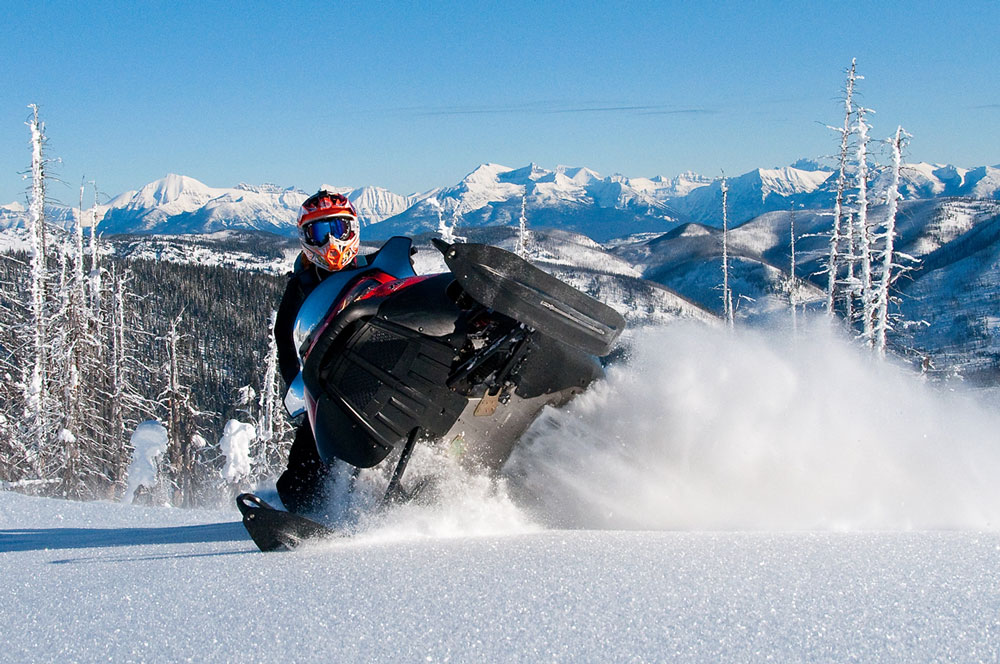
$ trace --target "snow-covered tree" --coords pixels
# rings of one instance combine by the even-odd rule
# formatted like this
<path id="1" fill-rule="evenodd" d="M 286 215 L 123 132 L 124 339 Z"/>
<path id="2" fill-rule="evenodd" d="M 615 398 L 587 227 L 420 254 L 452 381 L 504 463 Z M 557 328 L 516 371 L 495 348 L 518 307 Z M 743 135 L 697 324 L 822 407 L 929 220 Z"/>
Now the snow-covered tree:
<path id="1" fill-rule="evenodd" d="M 96 316 L 90 308 L 86 294 L 83 240 L 83 208 L 84 186 L 80 187 L 80 207 L 75 216 L 70 241 L 60 243 L 59 259 L 60 269 L 59 307 L 54 316 L 54 326 L 58 331 L 52 352 L 53 375 L 61 377 L 62 402 L 61 407 L 61 430 L 58 438 L 62 446 L 62 492 L 64 496 L 81 497 L 88 495 L 87 477 L 102 474 L 99 449 L 103 431 L 98 421 L 98 396 L 95 391 L 103 365 L 100 356 L 101 345 L 93 334 Z"/>
<path id="2" fill-rule="evenodd" d="M 461 215 L 462 202 L 460 200 L 456 205 L 452 212 L 450 226 L 450 237 L 452 242 L 464 242 L 467 237 L 455 235 L 455 233 L 462 218 Z"/>
<path id="3" fill-rule="evenodd" d="M 519 219 L 519 223 L 518 238 L 516 248 L 516 253 L 523 258 L 528 258 L 529 252 L 528 246 L 529 242 L 529 232 L 527 228 L 526 205 L 526 195 L 523 195 L 521 203 L 521 209 Z"/>
<path id="4" fill-rule="evenodd" d="M 881 269 L 874 295 L 875 316 L 874 331 L 874 348 L 879 357 L 885 358 L 887 334 L 890 328 L 889 317 L 890 289 L 898 275 L 900 266 L 895 261 L 896 218 L 898 213 L 898 202 L 901 198 L 899 191 L 900 174 L 902 166 L 902 154 L 906 141 L 910 136 L 900 125 L 895 135 L 890 141 L 892 156 L 892 166 L 890 183 L 887 193 L 887 211 L 883 234 L 883 245 L 880 257 Z"/>
<path id="5" fill-rule="evenodd" d="M 851 65 L 848 71 L 844 101 L 845 113 L 842 127 L 829 127 L 841 135 L 838 173 L 833 226 L 830 239 L 830 245 L 827 270 L 828 278 L 826 310 L 829 316 L 834 316 L 835 308 L 838 276 L 842 252 L 841 245 L 844 240 L 843 229 L 845 211 L 844 206 L 847 188 L 850 138 L 852 131 L 851 121 L 855 111 L 853 99 L 856 81 L 863 78 L 856 73 L 856 59 L 852 59 Z"/>
<path id="6" fill-rule="evenodd" d="M 149 344 L 150 334 L 141 329 L 130 302 L 136 298 L 129 288 L 132 277 L 127 265 L 110 265 L 107 283 L 108 294 L 101 300 L 107 304 L 108 314 L 103 336 L 106 349 L 105 361 L 106 371 L 100 383 L 104 406 L 102 418 L 106 428 L 105 451 L 107 479 L 113 489 L 124 488 L 126 454 L 124 444 L 129 430 L 143 414 L 155 412 L 156 404 L 146 392 L 151 372 L 139 359 L 139 349 Z"/>
<path id="7" fill-rule="evenodd" d="M 27 432 L 24 405 L 25 390 L 23 385 L 24 373 L 22 363 L 30 347 L 24 333 L 29 326 L 29 310 L 23 296 L 22 274 L 25 270 L 25 264 L 10 254 L 0 255 L 0 480 L 11 482 L 42 477 L 41 469 L 35 467 L 33 461 L 37 461 L 34 445 Z"/>
<path id="8" fill-rule="evenodd" d="M 235 419 L 230 419 L 225 426 L 223 434 L 219 442 L 220 449 L 226 460 L 221 472 L 226 484 L 237 489 L 250 477 L 252 465 L 250 450 L 253 441 L 258 438 L 257 432 L 252 424 L 241 422 Z"/>
<path id="9" fill-rule="evenodd" d="M 858 135 L 856 180 L 857 188 L 856 242 L 857 254 L 861 271 L 860 275 L 859 294 L 861 299 L 862 337 L 866 343 L 873 344 L 874 299 L 873 294 L 872 263 L 873 233 L 869 218 L 869 202 L 868 181 L 870 176 L 869 159 L 869 134 L 870 126 L 864 117 L 872 110 L 858 106 L 856 131 Z"/>
<path id="10" fill-rule="evenodd" d="M 144 495 L 151 498 L 153 490 L 160 484 L 160 471 L 161 461 L 168 447 L 168 437 L 166 428 L 159 422 L 151 420 L 141 423 L 131 436 L 130 445 L 134 452 L 127 473 L 127 487 L 123 499 L 127 503 L 136 502 L 139 492 L 144 491 Z"/>
<path id="11" fill-rule="evenodd" d="M 438 216 L 438 233 L 443 241 L 451 243 L 451 228 L 444 222 L 442 205 L 438 199 L 434 198 L 432 201 Z"/>
<path id="12" fill-rule="evenodd" d="M 724 175 L 721 182 L 723 227 L 722 231 L 722 260 L 723 282 L 723 292 L 724 316 L 730 328 L 734 327 L 734 314 L 732 293 L 730 289 L 729 280 L 730 276 L 729 271 L 728 240 L 728 187 L 726 179 Z"/>
<path id="13" fill-rule="evenodd" d="M 277 344 L 272 333 L 268 338 L 268 347 L 264 365 L 264 372 L 259 399 L 260 416 L 257 429 L 259 439 L 266 445 L 274 438 L 280 417 L 279 410 L 279 398 L 277 352 Z M 277 312 L 272 310 L 269 320 L 268 330 L 273 330 L 276 323 Z"/>
<path id="14" fill-rule="evenodd" d="M 444 220 L 444 209 L 442 204 L 438 198 L 432 198 L 431 203 L 437 212 L 438 218 L 438 233 L 443 241 L 453 243 L 464 240 L 464 238 L 459 237 L 454 233 L 459 219 L 458 210 L 458 206 L 454 209 L 449 223 Z"/>
<path id="15" fill-rule="evenodd" d="M 47 314 L 45 307 L 46 287 L 46 265 L 44 251 L 45 222 L 44 215 L 45 198 L 44 125 L 40 122 L 37 105 L 30 105 L 32 116 L 28 124 L 31 132 L 32 159 L 31 174 L 31 193 L 27 226 L 30 262 L 29 290 L 30 294 L 31 334 L 30 358 L 25 367 L 24 391 L 25 414 L 34 444 L 34 453 L 39 456 L 44 454 L 51 428 L 46 408 L 48 375 Z"/>
<path id="16" fill-rule="evenodd" d="M 789 301 L 791 309 L 792 319 L 793 334 L 797 333 L 798 285 L 796 275 L 796 244 L 795 221 L 795 212 L 793 207 L 789 214 L 790 232 L 790 274 L 788 287 Z"/>
<path id="17" fill-rule="evenodd" d="M 91 306 L 96 310 L 99 306 L 99 300 L 102 292 L 99 243 L 97 237 L 97 230 L 99 221 L 98 216 L 98 191 L 96 181 L 90 181 L 94 191 L 94 201 L 91 211 L 91 219 L 89 239 L 89 251 L 91 260 L 90 265 L 90 280 Z"/>

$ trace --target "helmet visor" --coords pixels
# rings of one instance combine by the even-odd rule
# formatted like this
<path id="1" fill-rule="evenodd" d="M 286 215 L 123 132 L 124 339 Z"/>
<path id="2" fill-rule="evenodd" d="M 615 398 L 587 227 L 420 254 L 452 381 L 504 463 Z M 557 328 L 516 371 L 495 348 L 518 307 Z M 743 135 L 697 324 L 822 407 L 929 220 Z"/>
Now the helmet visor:
<path id="1" fill-rule="evenodd" d="M 343 241 L 349 239 L 355 232 L 355 221 L 353 217 L 347 216 L 338 216 L 319 219 L 302 227 L 303 238 L 306 243 L 313 246 L 323 246 L 332 238 Z"/>

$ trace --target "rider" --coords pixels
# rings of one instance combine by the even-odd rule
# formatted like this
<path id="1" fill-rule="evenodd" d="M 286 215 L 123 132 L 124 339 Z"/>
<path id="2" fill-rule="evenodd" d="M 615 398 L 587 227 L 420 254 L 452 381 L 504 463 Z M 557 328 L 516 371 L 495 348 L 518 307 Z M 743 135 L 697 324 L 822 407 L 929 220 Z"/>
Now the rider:
<path id="1" fill-rule="evenodd" d="M 304 201 L 298 214 L 297 224 L 301 250 L 279 306 L 274 329 L 280 372 L 287 387 L 299 373 L 299 361 L 292 334 L 297 314 L 308 295 L 325 279 L 337 271 L 356 266 L 360 244 L 358 214 L 348 199 L 342 194 L 321 190 Z M 277 481 L 277 490 L 284 507 L 293 512 L 309 511 L 320 504 L 328 469 L 318 455 L 310 425 L 306 422 L 299 426 L 289 454 L 288 466 Z"/>

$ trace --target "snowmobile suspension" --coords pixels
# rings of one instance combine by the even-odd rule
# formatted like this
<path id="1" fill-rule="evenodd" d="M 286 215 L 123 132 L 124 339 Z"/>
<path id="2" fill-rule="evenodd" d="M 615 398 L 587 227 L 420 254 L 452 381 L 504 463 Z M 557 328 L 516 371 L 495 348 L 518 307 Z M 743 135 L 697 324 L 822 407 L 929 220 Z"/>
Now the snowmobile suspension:
<path id="1" fill-rule="evenodd" d="M 409 434 L 387 488 L 384 498 L 384 502 L 395 502 L 408 500 L 411 496 L 403 490 L 400 484 L 400 479 L 407 465 L 416 441 L 419 436 L 421 429 L 420 427 L 414 427 Z"/>

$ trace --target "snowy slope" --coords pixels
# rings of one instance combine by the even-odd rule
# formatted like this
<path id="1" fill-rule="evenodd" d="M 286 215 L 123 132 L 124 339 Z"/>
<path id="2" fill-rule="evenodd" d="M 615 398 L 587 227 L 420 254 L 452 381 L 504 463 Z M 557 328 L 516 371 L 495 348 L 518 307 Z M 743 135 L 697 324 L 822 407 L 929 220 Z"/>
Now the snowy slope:
<path id="1" fill-rule="evenodd" d="M 994 209 L 990 215 L 973 216 L 967 230 L 951 241 L 924 255 L 912 278 L 902 282 L 901 311 L 905 320 L 923 323 L 902 327 L 901 336 L 905 344 L 932 357 L 935 371 L 957 372 L 979 383 L 993 385 L 1000 382 L 1000 237 L 1000 209 Z M 969 210 L 953 208 L 937 218 L 950 232 L 965 227 L 969 217 L 961 213 Z M 921 247 L 933 246 L 924 237 Z"/>
<path id="2" fill-rule="evenodd" d="M 566 231 L 541 229 L 531 232 L 527 250 L 528 259 L 535 265 L 614 308 L 625 317 L 629 325 L 641 325 L 680 320 L 695 320 L 710 324 L 718 322 L 716 316 L 699 304 L 657 283 L 643 279 L 635 267 L 609 252 L 588 237 Z M 492 244 L 512 252 L 517 252 L 517 232 L 508 227 L 471 229 L 467 241 Z M 446 266 L 438 251 L 428 244 L 420 243 L 414 261 L 418 273 L 434 273 L 446 271 Z"/>
<path id="3" fill-rule="evenodd" d="M 192 235 L 128 235 L 114 236 L 110 242 L 117 255 L 133 260 L 160 260 L 174 263 L 221 266 L 239 270 L 252 270 L 278 275 L 285 275 L 290 271 L 300 250 L 297 242 L 284 237 L 262 232 L 232 231 L 227 230 L 210 234 Z"/>
<path id="4" fill-rule="evenodd" d="M 534 534 L 333 544 L 295 554 L 259 555 L 242 536 L 232 514 L 191 513 L 180 519 L 165 509 L 119 511 L 110 505 L 91 504 L 73 511 L 53 501 L 0 494 L 4 513 L 17 524 L 3 526 L 0 553 L 8 580 L 0 610 L 0 644 L 8 661 L 227 662 L 301 661 L 348 662 L 617 661 L 879 660 L 991 661 L 997 656 L 994 570 L 1000 562 L 1000 536 L 956 533 L 862 535 L 828 534 L 724 534 L 561 531 Z"/>
<path id="5" fill-rule="evenodd" d="M 997 413 L 959 392 L 938 391 L 890 365 L 873 366 L 851 345 L 817 328 L 795 341 L 775 330 L 762 334 L 682 325 L 633 335 L 629 357 L 566 409 L 545 414 L 497 484 L 441 466 L 425 447 L 414 454 L 415 473 L 436 473 L 444 484 L 435 502 L 362 514 L 352 538 L 319 543 L 292 554 L 259 554 L 244 534 L 235 510 L 201 511 L 58 501 L 0 492 L 0 647 L 9 661 L 376 661 L 995 661 L 1000 654 L 997 625 L 1000 595 L 995 578 L 1000 561 L 1000 450 L 996 447 Z"/>
<path id="6" fill-rule="evenodd" d="M 639 268 L 643 277 L 665 286 L 719 315 L 723 313 L 721 287 L 722 279 L 722 233 L 720 229 L 691 223 L 683 225 L 671 232 L 647 241 L 638 237 L 636 242 L 619 244 L 613 249 L 614 253 Z M 782 252 L 787 252 L 788 237 L 787 220 L 779 221 L 780 217 L 766 215 L 732 230 L 729 235 L 730 285 L 739 318 L 750 318 L 787 309 L 789 260 Z M 823 293 L 806 279 L 811 271 L 801 268 L 795 270 L 798 278 L 797 303 L 812 304 L 823 301 Z M 818 216 L 798 213 L 796 235 L 804 234 L 817 223 Z"/>

